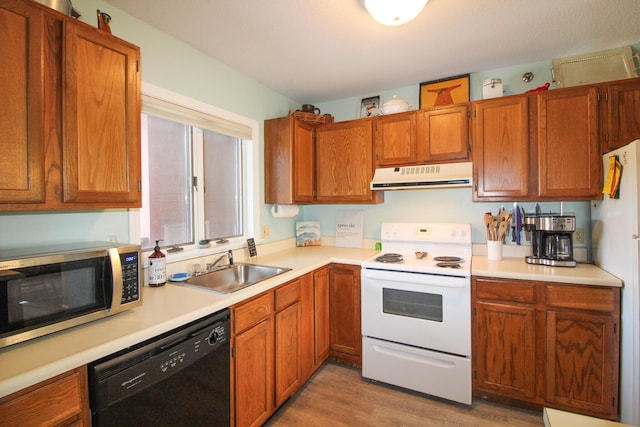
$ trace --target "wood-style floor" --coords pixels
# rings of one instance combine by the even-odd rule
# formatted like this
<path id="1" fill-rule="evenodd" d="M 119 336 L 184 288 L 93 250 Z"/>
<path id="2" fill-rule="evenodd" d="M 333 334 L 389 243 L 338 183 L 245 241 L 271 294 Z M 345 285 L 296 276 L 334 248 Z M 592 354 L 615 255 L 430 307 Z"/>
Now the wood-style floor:
<path id="1" fill-rule="evenodd" d="M 329 362 L 322 367 L 301 390 L 284 405 L 265 425 L 270 427 L 305 426 L 330 426 L 335 427 L 346 426 L 464 426 L 493 427 L 516 426 L 520 427 L 543 426 L 542 412 L 524 410 L 477 400 L 470 406 L 454 403 L 367 380 L 363 380 L 358 370 Z"/>

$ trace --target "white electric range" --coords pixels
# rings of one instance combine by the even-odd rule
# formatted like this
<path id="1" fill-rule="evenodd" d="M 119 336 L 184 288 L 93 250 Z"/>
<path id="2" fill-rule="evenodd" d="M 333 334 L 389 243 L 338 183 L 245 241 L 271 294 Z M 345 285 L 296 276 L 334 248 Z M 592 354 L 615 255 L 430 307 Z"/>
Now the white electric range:
<path id="1" fill-rule="evenodd" d="M 381 232 L 382 252 L 361 264 L 362 293 L 363 377 L 471 405 L 471 324 L 470 283 L 472 248 L 470 224 L 416 223 L 383 223 Z"/>

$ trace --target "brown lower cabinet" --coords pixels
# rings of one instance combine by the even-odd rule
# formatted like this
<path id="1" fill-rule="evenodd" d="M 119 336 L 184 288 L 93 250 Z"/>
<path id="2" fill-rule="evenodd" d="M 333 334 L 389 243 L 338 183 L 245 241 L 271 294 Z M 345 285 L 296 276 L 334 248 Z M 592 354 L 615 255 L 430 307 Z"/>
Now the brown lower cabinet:
<path id="1" fill-rule="evenodd" d="M 90 426 L 88 396 L 88 387 L 86 367 L 82 366 L 7 396 L 0 398 L 0 425 L 4 427 L 23 426 Z"/>
<path id="2" fill-rule="evenodd" d="M 361 301 L 360 292 L 360 267 L 355 265 L 333 264 L 329 266 L 330 299 L 329 303 L 330 311 L 330 358 L 344 364 L 356 367 L 362 367 Z"/>
<path id="3" fill-rule="evenodd" d="M 328 358 L 330 349 L 330 279 L 328 267 L 324 267 L 313 272 L 313 305 L 307 309 L 308 317 L 313 317 L 314 323 L 314 328 L 309 332 L 313 338 L 313 351 L 312 370 L 315 371 Z"/>
<path id="4" fill-rule="evenodd" d="M 282 404 L 301 387 L 322 364 L 333 350 L 334 343 L 343 339 L 334 340 L 333 316 L 335 311 L 329 307 L 334 301 L 332 291 L 335 287 L 330 280 L 335 280 L 339 287 L 346 286 L 349 290 L 345 296 L 357 298 L 357 317 L 353 312 L 355 302 L 349 302 L 345 312 L 351 311 L 350 317 L 358 320 L 357 330 L 359 334 L 359 266 L 341 266 L 335 269 L 331 266 L 318 269 L 232 307 L 233 338 L 232 343 L 233 360 L 232 365 L 233 399 L 235 426 L 258 426 L 263 424 L 275 411 Z M 350 338 L 348 352 L 353 353 L 356 349 Z M 358 283 L 348 284 L 347 279 L 352 281 L 358 279 Z M 341 321 L 347 317 L 341 315 L 335 318 Z M 356 354 L 346 354 L 352 358 L 356 359 Z M 339 303 L 346 301 L 342 296 Z"/>
<path id="5" fill-rule="evenodd" d="M 472 277 L 473 327 L 473 396 L 538 408 L 545 406 L 615 420 L 618 416 L 620 294 L 619 288 L 481 277 Z"/>
<path id="6" fill-rule="evenodd" d="M 232 354 L 234 358 L 234 380 L 235 422 L 237 426 L 258 426 L 263 424 L 273 412 L 275 407 L 275 393 L 274 385 L 275 381 L 274 324 L 274 292 L 272 291 L 233 308 L 233 325 L 235 329 Z"/>
<path id="7" fill-rule="evenodd" d="M 304 275 L 232 307 L 232 426 L 258 426 L 264 424 L 277 408 L 296 392 L 329 357 L 353 366 L 361 366 L 360 297 L 360 267 L 354 265 L 332 264 Z M 90 426 L 86 367 L 81 367 L 0 399 L 0 426 L 36 425 L 41 426 Z"/>

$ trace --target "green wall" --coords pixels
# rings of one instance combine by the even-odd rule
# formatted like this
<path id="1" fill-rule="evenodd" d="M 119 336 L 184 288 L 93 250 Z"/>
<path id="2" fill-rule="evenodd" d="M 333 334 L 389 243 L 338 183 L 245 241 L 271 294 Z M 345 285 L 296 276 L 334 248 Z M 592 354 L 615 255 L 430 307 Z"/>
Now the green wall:
<path id="1" fill-rule="evenodd" d="M 81 20 L 96 27 L 96 9 L 107 12 L 113 17 L 110 26 L 114 35 L 140 46 L 141 50 L 142 81 L 167 89 L 257 121 L 262 124 L 264 119 L 283 116 L 293 109 L 297 109 L 298 104 L 215 60 L 102 1 L 94 0 L 73 0 L 74 7 L 82 14 Z M 56 213 L 52 212 L 0 213 L 0 249 L 9 247 L 48 243 L 91 240 L 105 240 L 115 236 L 119 242 L 129 241 L 128 210 L 98 211 Z M 272 241 L 293 236 L 293 219 L 287 225 L 280 222 L 272 224 Z M 262 205 L 260 215 L 268 223 L 270 206 Z M 260 158 L 263 158 L 263 140 L 260 144 Z M 263 176 L 261 159 L 259 176 Z M 264 200 L 262 187 L 259 200 Z"/>
<path id="2" fill-rule="evenodd" d="M 219 62 L 102 1 L 96 0 L 74 0 L 74 7 L 82 13 L 84 21 L 95 26 L 95 10 L 99 9 L 108 12 L 112 17 L 111 28 L 114 35 L 130 41 L 141 47 L 143 81 L 150 83 L 229 111 L 261 122 L 269 118 L 284 116 L 291 110 L 299 107 L 298 103 L 281 95 Z M 292 219 L 274 219 L 270 213 L 270 205 L 261 205 L 261 223 L 271 227 L 271 241 L 293 237 L 296 220 L 321 220 L 323 235 L 335 236 L 335 216 L 338 211 L 344 209 L 364 210 L 365 214 L 365 237 L 375 239 L 379 237 L 380 224 L 385 221 L 427 221 L 470 222 L 473 227 L 473 239 L 477 244 L 485 240 L 481 213 L 495 211 L 503 204 L 471 203 L 471 189 L 415 190 L 387 192 L 384 204 L 372 206 L 351 205 L 303 206 L 299 217 Z M 119 241 L 129 241 L 128 210 L 107 210 L 107 211 L 7 213 L 0 214 L 0 248 L 35 244 L 85 240 L 103 240 L 115 237 Z M 482 80 L 492 77 L 502 77 L 507 94 L 519 93 L 550 81 L 550 60 L 537 63 L 479 73 L 471 73 L 471 100 L 482 98 Z M 333 114 L 337 121 L 357 118 L 360 98 L 380 94 L 383 102 L 395 95 L 408 100 L 414 106 L 418 106 L 419 81 L 414 85 L 317 104 L 323 112 Z M 566 204 L 566 210 L 576 212 L 578 227 L 585 228 L 588 245 L 590 237 L 590 218 L 588 202 Z M 521 75 L 528 71 L 535 73 L 535 79 L 527 85 L 521 81 Z M 542 203 L 543 211 L 557 211 L 560 203 Z M 261 136 L 260 147 L 259 176 L 263 176 L 263 142 Z M 260 201 L 264 200 L 264 190 L 260 187 Z M 523 204 L 528 212 L 534 207 L 530 204 Z"/>

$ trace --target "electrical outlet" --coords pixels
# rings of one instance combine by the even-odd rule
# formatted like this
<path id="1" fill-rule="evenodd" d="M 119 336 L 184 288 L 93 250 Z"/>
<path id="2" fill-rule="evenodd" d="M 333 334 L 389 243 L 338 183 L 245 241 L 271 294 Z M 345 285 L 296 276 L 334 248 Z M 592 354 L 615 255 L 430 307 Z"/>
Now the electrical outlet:
<path id="1" fill-rule="evenodd" d="M 262 228 L 262 238 L 264 239 L 268 239 L 270 236 L 270 226 L 266 225 L 265 224 Z"/>
<path id="2" fill-rule="evenodd" d="M 584 229 L 582 228 L 577 228 L 574 233 L 574 243 L 579 244 L 584 244 L 585 242 Z"/>

